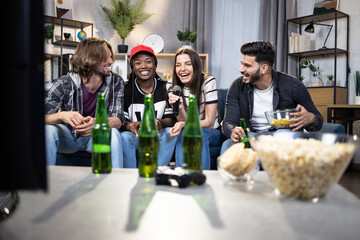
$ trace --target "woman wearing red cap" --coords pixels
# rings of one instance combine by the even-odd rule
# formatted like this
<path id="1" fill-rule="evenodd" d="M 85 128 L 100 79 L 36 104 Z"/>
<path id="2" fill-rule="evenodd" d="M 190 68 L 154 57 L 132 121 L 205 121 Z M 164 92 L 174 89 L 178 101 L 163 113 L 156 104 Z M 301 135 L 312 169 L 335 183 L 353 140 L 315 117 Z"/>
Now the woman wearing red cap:
<path id="1" fill-rule="evenodd" d="M 160 133 L 159 138 L 158 166 L 168 165 L 172 157 L 176 142 L 176 137 L 171 137 L 168 133 L 169 129 L 173 126 L 176 120 L 172 114 L 172 109 L 168 102 L 166 87 L 166 81 L 161 80 L 156 72 L 157 60 L 152 48 L 144 45 L 138 45 L 131 50 L 130 59 L 130 66 L 132 70 L 129 77 L 129 81 L 126 83 L 124 93 L 124 107 L 125 123 L 123 129 L 126 129 L 121 134 L 123 147 L 124 167 L 131 168 L 137 168 L 137 163 L 136 152 L 138 145 L 138 133 L 141 123 L 141 119 L 144 109 L 144 100 L 145 94 L 151 93 L 153 97 L 157 125 Z"/>
<path id="2" fill-rule="evenodd" d="M 179 100 L 179 114 L 177 117 L 178 122 L 170 129 L 169 134 L 172 136 L 178 136 L 176 148 L 176 161 L 178 166 L 182 166 L 183 161 L 182 138 L 182 130 L 185 126 L 186 112 L 186 108 L 189 104 L 189 97 L 190 93 L 196 95 L 198 106 L 200 121 L 200 125 L 202 128 L 203 139 L 202 156 L 202 161 L 203 169 L 210 169 L 210 145 L 221 143 L 221 133 L 218 118 L 218 112 L 217 107 L 218 99 L 217 86 L 215 77 L 210 74 L 202 72 L 202 66 L 200 58 L 197 52 L 190 48 L 181 48 L 176 52 L 173 70 L 173 78 L 172 83 L 168 82 L 169 94 L 169 103 L 172 105 Z M 172 94 L 172 88 L 177 85 L 180 86 L 182 90 L 181 96 L 179 96 Z"/>

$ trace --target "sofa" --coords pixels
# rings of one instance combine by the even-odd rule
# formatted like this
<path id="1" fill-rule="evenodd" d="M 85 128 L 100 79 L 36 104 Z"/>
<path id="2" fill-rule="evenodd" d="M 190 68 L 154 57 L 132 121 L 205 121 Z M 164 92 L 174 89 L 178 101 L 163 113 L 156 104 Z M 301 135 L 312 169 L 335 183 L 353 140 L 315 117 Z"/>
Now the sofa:
<path id="1" fill-rule="evenodd" d="M 57 156 L 56 165 L 62 165 L 83 166 L 91 166 L 91 154 L 87 152 L 78 152 L 73 154 L 68 154 L 58 153 Z M 221 143 L 227 138 L 224 136 L 222 136 L 220 144 L 214 145 L 210 145 L 210 154 L 211 162 L 210 166 L 212 170 L 217 169 L 217 157 L 219 156 L 221 148 Z M 219 119 L 221 122 L 224 116 L 226 99 L 227 91 L 229 89 L 218 89 L 218 105 Z M 324 122 L 323 126 L 319 132 L 336 133 L 345 133 L 345 129 L 343 125 L 334 123 L 330 123 Z"/>

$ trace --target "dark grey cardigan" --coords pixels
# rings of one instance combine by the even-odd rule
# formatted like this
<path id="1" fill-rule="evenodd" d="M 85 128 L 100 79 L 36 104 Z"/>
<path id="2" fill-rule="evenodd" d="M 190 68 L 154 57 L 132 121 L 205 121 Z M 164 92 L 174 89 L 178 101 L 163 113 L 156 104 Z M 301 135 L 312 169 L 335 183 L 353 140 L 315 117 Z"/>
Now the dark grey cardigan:
<path id="1" fill-rule="evenodd" d="M 315 114 L 316 119 L 314 123 L 304 128 L 309 131 L 317 131 L 321 129 L 323 121 L 323 118 L 315 106 L 307 89 L 297 78 L 283 73 L 272 70 L 273 88 L 274 88 L 273 99 L 273 110 L 295 108 L 299 104 L 303 106 L 308 111 Z M 251 118 L 253 112 L 254 88 L 251 84 L 245 84 L 242 79 L 242 77 L 238 77 L 231 85 L 227 94 L 224 119 L 222 125 L 222 130 L 225 136 L 229 139 L 233 129 L 237 126 L 239 126 L 240 118 L 245 118 L 246 124 L 251 131 L 256 132 L 252 125 Z"/>

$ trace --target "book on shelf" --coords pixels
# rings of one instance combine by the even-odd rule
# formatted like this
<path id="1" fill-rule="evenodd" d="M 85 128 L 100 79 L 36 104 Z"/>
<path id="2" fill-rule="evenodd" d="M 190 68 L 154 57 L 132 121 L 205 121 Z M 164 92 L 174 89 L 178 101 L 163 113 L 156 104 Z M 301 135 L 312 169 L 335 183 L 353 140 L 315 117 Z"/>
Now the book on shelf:
<path id="1" fill-rule="evenodd" d="M 310 36 L 306 34 L 302 35 L 298 33 L 292 32 L 290 36 L 289 37 L 289 53 L 293 53 L 310 51 Z"/>

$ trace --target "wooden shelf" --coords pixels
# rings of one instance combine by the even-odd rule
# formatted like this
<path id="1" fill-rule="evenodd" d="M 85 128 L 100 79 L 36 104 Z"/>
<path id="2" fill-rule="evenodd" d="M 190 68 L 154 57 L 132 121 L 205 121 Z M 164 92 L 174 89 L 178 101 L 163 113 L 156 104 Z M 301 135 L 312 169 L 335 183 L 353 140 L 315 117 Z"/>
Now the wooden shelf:
<path id="1" fill-rule="evenodd" d="M 297 57 L 302 57 L 300 58 L 307 57 L 317 56 L 328 55 L 334 55 L 336 51 L 336 54 L 345 54 L 349 52 L 347 51 L 342 49 L 336 48 L 329 48 L 325 50 L 316 50 L 304 52 L 291 53 L 287 54 L 290 56 Z"/>
<path id="2" fill-rule="evenodd" d="M 347 17 L 349 16 L 348 14 L 335 10 L 337 11 L 322 14 L 314 15 L 310 15 L 297 18 L 289 19 L 288 20 L 289 22 L 297 24 L 307 24 L 311 22 L 312 20 L 316 19 L 317 21 L 321 21 L 332 20 L 336 18 L 336 14 L 338 19 L 339 18 Z"/>
<path id="3" fill-rule="evenodd" d="M 167 59 L 173 57 L 175 57 L 175 53 L 158 53 L 156 54 L 155 54 L 158 59 Z M 126 56 L 130 57 L 130 54 L 126 53 L 118 53 L 114 55 L 117 56 L 120 60 L 120 58 L 124 58 Z M 209 55 L 207 54 L 203 54 L 199 53 L 199 55 L 202 59 L 202 57 L 206 57 Z"/>
<path id="4" fill-rule="evenodd" d="M 172 73 L 172 68 L 174 59 L 176 54 L 174 53 L 157 53 L 159 54 L 155 54 L 157 58 L 157 59 L 162 61 L 161 66 L 164 68 L 160 70 L 158 65 L 157 71 L 162 72 L 168 72 Z M 121 69 L 121 74 L 120 74 L 124 80 L 127 79 L 130 68 L 129 67 L 129 60 L 130 54 L 124 53 L 119 53 L 115 54 L 115 59 L 118 60 L 116 64 L 113 64 L 120 67 Z M 208 72 L 208 68 L 209 60 L 208 54 L 201 53 L 203 54 L 199 54 L 201 61 L 203 65 L 203 70 L 204 72 Z"/>
<path id="5" fill-rule="evenodd" d="M 60 40 L 55 41 L 54 36 L 52 39 L 52 44 L 58 46 L 60 46 L 60 55 L 58 56 L 60 59 L 60 69 L 59 73 L 61 77 L 64 73 L 63 72 L 63 48 L 64 46 L 76 48 L 78 45 L 80 41 L 77 41 L 65 40 L 64 35 L 63 37 L 64 27 L 68 27 L 73 28 L 84 30 L 84 28 L 89 27 L 91 28 L 91 34 L 88 34 L 88 36 L 93 36 L 93 23 L 86 22 L 68 19 L 49 16 L 44 15 L 44 23 L 53 24 L 55 28 L 59 28 L 60 26 Z M 55 56 L 50 56 L 53 54 L 46 54 L 45 52 L 45 58 L 50 59 L 57 57 Z M 74 40 L 76 39 L 76 36 L 74 36 Z"/>
<path id="6" fill-rule="evenodd" d="M 321 86 L 317 87 L 306 87 L 309 89 L 322 89 L 320 88 L 325 89 L 327 88 L 328 89 L 332 89 L 335 87 L 331 86 Z M 348 89 L 346 87 L 338 86 L 335 88 L 344 89 Z"/>
<path id="7" fill-rule="evenodd" d="M 331 12 L 294 18 L 287 20 L 287 32 L 290 36 L 289 30 L 293 31 L 289 27 L 290 24 L 297 25 L 297 32 L 301 34 L 303 25 L 307 25 L 311 22 L 318 23 L 330 20 L 334 22 L 334 47 L 332 48 L 320 49 L 303 52 L 288 53 L 286 59 L 286 69 L 289 73 L 289 63 L 288 58 L 290 57 L 295 58 L 299 66 L 296 70 L 297 72 L 297 76 L 301 76 L 302 71 L 301 64 L 301 58 L 317 57 L 321 56 L 325 58 L 334 60 L 333 68 L 334 86 L 320 87 L 307 87 L 314 102 L 314 103 L 325 119 L 326 117 L 325 104 L 342 103 L 347 103 L 347 95 L 348 81 L 345 81 L 345 87 L 337 86 L 338 81 L 337 78 L 343 78 L 337 75 L 338 69 L 337 59 L 341 54 L 341 58 L 345 57 L 346 62 L 344 75 L 344 79 L 348 79 L 349 75 L 349 65 L 348 61 L 349 49 L 349 15 L 337 10 Z M 338 19 L 343 18 L 346 23 L 346 27 L 341 35 L 346 42 L 346 47 L 343 49 L 338 48 L 337 42 L 339 38 L 338 35 Z"/>
<path id="8" fill-rule="evenodd" d="M 60 55 L 58 54 L 44 53 L 44 58 L 47 59 L 51 59 L 60 57 Z"/>
<path id="9" fill-rule="evenodd" d="M 54 45 L 58 45 L 60 46 L 63 45 L 61 46 L 77 47 L 79 43 L 79 42 L 67 40 L 61 40 L 53 42 Z"/>
<path id="10" fill-rule="evenodd" d="M 94 25 L 91 23 L 74 20 L 59 18 L 51 16 L 44 16 L 44 19 L 45 23 L 50 23 L 54 24 L 67 26 L 70 27 L 79 28 L 83 28 Z"/>
<path id="11" fill-rule="evenodd" d="M 175 53 L 157 53 L 159 54 L 155 54 L 158 60 L 159 59 L 164 59 L 173 60 L 175 56 Z M 203 60 L 203 71 L 207 72 L 208 70 L 208 54 L 200 53 L 199 52 L 200 59 Z M 124 60 L 126 55 L 129 59 L 130 55 L 131 54 L 123 53 L 119 53 L 115 54 L 115 59 L 117 59 Z"/>

